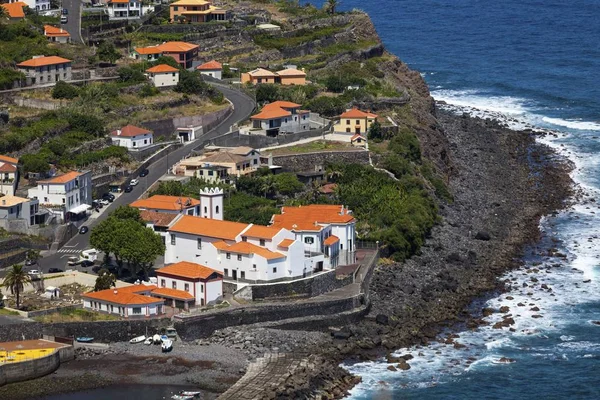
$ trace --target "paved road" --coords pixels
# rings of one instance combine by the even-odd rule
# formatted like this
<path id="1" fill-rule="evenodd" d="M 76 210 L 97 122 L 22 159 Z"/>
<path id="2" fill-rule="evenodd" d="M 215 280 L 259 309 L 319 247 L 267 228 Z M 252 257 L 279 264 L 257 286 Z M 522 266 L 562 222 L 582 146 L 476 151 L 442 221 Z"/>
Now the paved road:
<path id="1" fill-rule="evenodd" d="M 83 43 L 80 27 L 81 25 L 81 14 L 82 4 L 81 0 L 62 0 L 62 8 L 66 8 L 68 11 L 68 22 L 65 24 L 61 24 L 62 28 L 67 30 L 71 36 L 72 43 Z"/>
<path id="2" fill-rule="evenodd" d="M 140 178 L 140 183 L 129 193 L 123 193 L 114 200 L 109 206 L 105 206 L 102 213 L 98 218 L 89 220 L 84 224 L 91 228 L 108 217 L 109 213 L 119 206 L 129 204 L 138 199 L 146 189 L 150 187 L 177 162 L 189 154 L 204 141 L 228 132 L 232 125 L 248 118 L 254 109 L 254 101 L 244 94 L 224 86 L 214 84 L 233 104 L 235 110 L 224 122 L 195 141 L 170 153 L 149 166 L 149 173 L 146 177 Z M 82 235 L 78 234 L 63 246 L 59 251 L 40 260 L 39 269 L 46 273 L 49 268 L 56 268 L 65 269 L 68 257 L 78 254 L 83 250 L 89 248 L 89 233 Z M 92 268 L 77 268 L 90 272 Z M 4 275 L 0 271 L 0 276 Z"/>

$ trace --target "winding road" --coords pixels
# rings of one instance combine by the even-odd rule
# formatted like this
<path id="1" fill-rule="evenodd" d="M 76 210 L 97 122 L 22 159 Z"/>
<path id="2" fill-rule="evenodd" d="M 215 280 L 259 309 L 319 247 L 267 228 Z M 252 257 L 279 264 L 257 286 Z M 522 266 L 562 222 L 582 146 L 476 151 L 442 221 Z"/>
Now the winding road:
<path id="1" fill-rule="evenodd" d="M 96 219 L 90 219 L 85 225 L 91 228 L 108 217 L 109 213 L 119 206 L 129 204 L 138 199 L 143 193 L 145 189 L 150 187 L 160 179 L 170 167 L 207 141 L 228 132 L 233 124 L 243 121 L 250 116 L 255 106 L 254 100 L 241 92 L 220 84 L 212 83 L 233 105 L 233 112 L 218 126 L 204 134 L 194 141 L 172 152 L 156 161 L 148 167 L 149 173 L 146 177 L 139 178 L 141 182 L 129 193 L 123 193 L 116 198 L 114 202 L 108 205 Z M 89 243 L 90 233 L 81 235 L 77 234 L 63 246 L 59 252 L 47 256 L 41 259 L 37 268 L 43 272 L 47 272 L 49 268 L 57 268 L 65 270 L 68 257 L 73 256 L 90 247 Z M 85 269 L 79 267 L 79 269 L 89 271 Z"/>

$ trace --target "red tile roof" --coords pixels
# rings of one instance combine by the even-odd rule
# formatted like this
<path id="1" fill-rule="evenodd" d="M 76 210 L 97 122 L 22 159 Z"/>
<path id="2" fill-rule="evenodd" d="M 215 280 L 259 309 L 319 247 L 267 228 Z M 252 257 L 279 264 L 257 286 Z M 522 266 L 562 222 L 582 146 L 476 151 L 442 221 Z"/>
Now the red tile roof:
<path id="1" fill-rule="evenodd" d="M 151 46 L 149 47 L 142 47 L 134 48 L 134 49 L 138 54 L 142 55 L 155 54 L 159 54 L 163 52 L 157 47 L 159 46 Z"/>
<path id="2" fill-rule="evenodd" d="M 352 109 L 345 112 L 340 115 L 340 118 L 376 118 L 377 116 L 378 115 L 368 112 L 364 112 L 356 108 L 352 108 Z"/>
<path id="3" fill-rule="evenodd" d="M 228 221 L 224 221 L 184 215 L 168 230 L 172 232 L 178 232 L 221 239 L 228 240 L 233 240 L 245 230 L 248 226 L 248 224 Z"/>
<path id="4" fill-rule="evenodd" d="M 351 141 L 357 140 L 358 138 L 362 138 L 363 140 L 367 140 L 366 139 L 363 135 L 359 134 L 355 134 L 351 137 Z"/>
<path id="5" fill-rule="evenodd" d="M 152 295 L 158 295 L 156 296 L 171 298 L 183 300 L 191 300 L 195 299 L 193 295 L 185 291 L 181 290 L 174 289 L 168 288 L 157 288 L 152 291 Z"/>
<path id="6" fill-rule="evenodd" d="M 340 205 L 307 205 L 309 206 L 289 207 L 282 207 L 282 215 L 274 215 L 273 220 L 273 226 L 280 227 L 296 231 L 317 231 L 323 228 L 317 224 L 344 224 L 354 222 L 354 218 L 347 209 Z"/>
<path id="7" fill-rule="evenodd" d="M 199 45 L 178 41 L 173 41 L 169 42 L 166 42 L 156 47 L 163 52 L 178 53 L 183 52 L 187 52 L 199 48 Z"/>
<path id="8" fill-rule="evenodd" d="M 302 106 L 299 104 L 287 101 L 275 101 L 264 106 L 264 108 L 272 107 L 289 108 L 298 108 Z"/>
<path id="9" fill-rule="evenodd" d="M 46 180 L 40 181 L 37 182 L 39 183 L 50 184 L 63 184 L 71 181 L 83 174 L 81 173 L 76 171 L 72 171 L 67 173 L 60 175 L 54 177 Z"/>
<path id="10" fill-rule="evenodd" d="M 157 286 L 133 285 L 128 287 L 110 289 L 96 292 L 90 292 L 83 295 L 82 297 L 121 305 L 136 305 L 159 304 L 163 303 L 162 299 L 153 298 L 149 296 L 137 294 L 136 292 L 152 291 Z"/>
<path id="11" fill-rule="evenodd" d="M 221 70 L 222 68 L 222 64 L 214 60 L 207 62 L 198 66 L 196 69 L 201 70 Z"/>
<path id="12" fill-rule="evenodd" d="M 0 166 L 0 172 L 15 172 L 17 171 L 17 167 L 14 165 L 9 163 L 5 163 Z"/>
<path id="13" fill-rule="evenodd" d="M 1 155 L 0 156 L 0 161 L 7 162 L 15 164 L 16 164 L 20 161 L 17 159 L 12 157 Z"/>
<path id="14" fill-rule="evenodd" d="M 179 214 L 172 213 L 168 213 L 146 210 L 140 212 L 141 219 L 147 223 L 151 223 L 156 226 L 163 227 L 168 227 L 170 224 Z"/>
<path id="15" fill-rule="evenodd" d="M 258 225 L 254 225 L 244 233 L 244 237 L 245 236 L 262 239 L 271 239 L 281 231 L 281 228 L 270 227 L 266 226 Z"/>
<path id="16" fill-rule="evenodd" d="M 247 73 L 253 77 L 275 77 L 278 76 L 274 73 L 265 69 L 261 68 L 258 68 L 254 70 Z"/>
<path id="17" fill-rule="evenodd" d="M 25 6 L 27 6 L 27 4 L 19 1 L 19 2 L 12 3 L 8 4 L 1 4 L 1 6 L 5 9 L 7 13 L 10 18 L 24 18 L 25 14 L 23 8 Z"/>
<path id="18" fill-rule="evenodd" d="M 146 70 L 146 72 L 155 73 L 169 73 L 176 72 L 180 71 L 178 69 L 166 64 L 162 64 L 155 66 Z"/>
<path id="19" fill-rule="evenodd" d="M 112 132 L 111 131 L 111 136 L 118 137 L 132 137 L 145 134 L 152 133 L 152 132 L 146 129 L 131 125 L 125 125 L 127 126 L 121 128 L 120 130 L 116 130 Z"/>
<path id="20" fill-rule="evenodd" d="M 278 247 L 287 248 L 293 243 L 294 243 L 295 240 L 291 239 L 283 239 L 278 245 Z"/>
<path id="21" fill-rule="evenodd" d="M 71 60 L 56 56 L 43 56 L 41 57 L 33 58 L 17 64 L 18 67 L 39 67 L 43 66 L 70 63 L 73 61 Z"/>
<path id="22" fill-rule="evenodd" d="M 280 253 L 271 251 L 263 247 L 259 246 L 246 242 L 241 242 L 237 242 L 229 246 L 225 247 L 221 244 L 214 246 L 220 249 L 218 250 L 229 252 L 248 255 L 255 254 L 260 256 L 268 260 L 284 258 L 286 256 Z"/>
<path id="23" fill-rule="evenodd" d="M 333 235 L 332 235 L 323 241 L 324 245 L 330 246 L 338 242 L 339 242 L 339 238 L 337 236 Z"/>
<path id="24" fill-rule="evenodd" d="M 156 271 L 157 275 L 164 274 L 186 278 L 195 279 L 208 279 L 212 275 L 216 273 L 222 277 L 222 273 L 211 268 L 198 264 L 190 262 L 183 261 L 177 263 L 166 266 Z"/>
<path id="25" fill-rule="evenodd" d="M 49 25 L 45 25 L 44 28 L 44 32 L 45 36 L 56 37 L 70 37 L 70 34 L 65 30 L 61 28 L 56 27 Z"/>
<path id="26" fill-rule="evenodd" d="M 275 102 L 267 104 L 262 108 L 261 112 L 257 114 L 252 116 L 251 119 L 262 119 L 264 120 L 269 119 L 280 118 L 293 115 L 286 109 L 293 108 L 298 108 L 302 106 L 295 103 L 284 101 L 275 101 Z"/>
<path id="27" fill-rule="evenodd" d="M 130 204 L 130 206 L 141 209 L 162 210 L 180 211 L 182 210 L 200 205 L 200 201 L 189 197 L 160 195 L 155 195 L 145 199 L 137 200 Z"/>
<path id="28" fill-rule="evenodd" d="M 330 194 L 334 193 L 336 188 L 337 188 L 337 184 L 335 183 L 328 183 L 319 188 L 319 192 L 325 194 Z"/>
<path id="29" fill-rule="evenodd" d="M 276 72 L 277 75 L 281 76 L 296 77 L 300 76 L 301 77 L 305 77 L 306 73 L 303 71 L 293 68 L 287 68 L 289 69 L 284 69 Z"/>

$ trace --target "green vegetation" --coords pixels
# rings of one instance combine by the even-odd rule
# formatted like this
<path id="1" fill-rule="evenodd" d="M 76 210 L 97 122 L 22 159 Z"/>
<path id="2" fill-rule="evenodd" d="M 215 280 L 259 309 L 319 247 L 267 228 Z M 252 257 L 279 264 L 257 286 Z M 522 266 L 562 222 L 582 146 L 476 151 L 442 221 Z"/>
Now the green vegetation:
<path id="1" fill-rule="evenodd" d="M 25 79 L 25 75 L 21 72 L 15 70 L 11 68 L 0 68 L 0 90 L 12 89 L 15 81 L 21 81 Z M 0 46 L 1 48 L 1 43 Z"/>
<path id="2" fill-rule="evenodd" d="M 13 316 L 17 316 L 21 315 L 17 312 L 15 311 L 10 311 L 3 308 L 0 308 L 0 315 Z"/>
<path id="3" fill-rule="evenodd" d="M 92 229 L 90 240 L 91 246 L 108 254 L 113 254 L 120 269 L 126 261 L 133 274 L 141 274 L 146 278 L 157 256 L 165 254 L 165 247 L 162 238 L 151 229 L 146 227 L 140 216 L 139 210 L 128 206 L 121 206 L 111 213 L 108 218 Z"/>
<path id="4" fill-rule="evenodd" d="M 95 283 L 94 291 L 106 290 L 116 286 L 116 280 L 115 274 L 110 273 L 105 267 L 98 272 L 98 276 Z"/>
<path id="5" fill-rule="evenodd" d="M 224 97 L 222 93 L 203 81 L 202 77 L 199 71 L 195 71 L 191 72 L 187 70 L 183 69 L 180 72 L 180 79 L 174 90 L 181 93 L 188 94 L 194 94 L 207 97 L 215 104 L 222 104 L 224 101 Z"/>
<path id="6" fill-rule="evenodd" d="M 339 115 L 346 110 L 346 104 L 341 98 L 337 97 L 320 96 L 310 101 L 305 104 L 306 108 L 321 115 L 325 117 L 333 117 Z"/>
<path id="7" fill-rule="evenodd" d="M 326 16 L 326 10 L 321 10 L 317 8 L 308 2 L 301 6 L 297 0 L 278 0 L 274 2 L 278 7 L 279 11 L 292 16 L 310 16 L 314 18 L 318 18 Z M 266 4 L 270 1 L 265 1 Z"/>
<path id="8" fill-rule="evenodd" d="M 20 295 L 23 291 L 25 285 L 31 282 L 31 278 L 24 269 L 22 265 L 13 265 L 7 272 L 2 283 L 2 286 L 7 289 L 16 296 L 16 308 L 18 309 L 20 306 Z"/>
<path id="9" fill-rule="evenodd" d="M 36 322 L 47 323 L 76 322 L 82 322 L 118 320 L 120 317 L 113 315 L 105 314 L 79 309 L 66 309 L 60 311 L 57 313 L 49 314 L 33 318 Z"/>
<path id="10" fill-rule="evenodd" d="M 326 140 L 318 140 L 302 144 L 275 149 L 268 151 L 274 155 L 291 154 L 325 151 L 343 150 L 347 150 L 351 148 L 350 144 L 341 142 L 337 142 Z"/>
<path id="11" fill-rule="evenodd" d="M 100 45 L 97 50 L 96 55 L 100 61 L 105 61 L 113 64 L 123 56 L 115 47 L 113 43 L 108 41 L 103 41 Z"/>
<path id="12" fill-rule="evenodd" d="M 79 89 L 74 85 L 67 83 L 64 81 L 58 81 L 54 87 L 52 91 L 52 97 L 55 99 L 67 99 L 71 100 L 79 95 Z"/>
<path id="13" fill-rule="evenodd" d="M 10 65 L 24 61 L 35 55 L 60 55 L 59 49 L 49 46 L 48 40 L 30 22 L 23 21 L 7 24 L 0 24 L 0 64 Z"/>
<path id="14" fill-rule="evenodd" d="M 369 48 L 377 44 L 378 42 L 374 40 L 362 40 L 355 43 L 338 43 L 325 47 L 321 49 L 321 53 L 328 56 L 335 56 L 341 54 Z"/>
<path id="15" fill-rule="evenodd" d="M 266 49 L 282 49 L 286 47 L 294 47 L 309 42 L 329 37 L 344 30 L 347 26 L 330 26 L 311 30 L 307 29 L 302 29 L 297 31 L 294 36 L 289 37 L 273 36 L 269 34 L 263 34 L 263 33 L 253 36 L 254 43 Z"/>

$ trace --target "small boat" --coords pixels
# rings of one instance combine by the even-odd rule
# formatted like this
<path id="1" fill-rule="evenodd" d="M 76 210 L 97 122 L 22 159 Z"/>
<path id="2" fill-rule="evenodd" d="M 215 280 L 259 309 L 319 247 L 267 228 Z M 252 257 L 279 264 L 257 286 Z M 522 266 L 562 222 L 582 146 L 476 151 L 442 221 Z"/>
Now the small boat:
<path id="1" fill-rule="evenodd" d="M 176 340 L 177 336 L 177 332 L 174 327 L 170 327 L 166 329 L 166 336 L 171 339 L 174 340 Z"/>
<path id="2" fill-rule="evenodd" d="M 177 394 L 170 397 L 174 400 L 193 400 L 194 398 L 194 396 L 186 396 L 181 394 Z"/>
<path id="3" fill-rule="evenodd" d="M 145 341 L 146 340 L 146 336 L 142 335 L 134 338 L 130 340 L 130 343 L 134 344 L 139 343 L 141 343 Z"/>
<path id="4" fill-rule="evenodd" d="M 154 342 L 153 341 L 151 337 L 147 337 L 144 342 L 145 345 L 150 345 Z"/>
<path id="5" fill-rule="evenodd" d="M 167 341 L 165 340 L 169 340 L 168 336 L 164 335 L 162 335 L 160 336 L 161 342 Z"/>
<path id="6" fill-rule="evenodd" d="M 89 343 L 93 341 L 95 339 L 92 337 L 77 337 L 76 340 L 77 342 L 84 343 Z"/>
<path id="7" fill-rule="evenodd" d="M 179 393 L 180 395 L 185 396 L 199 397 L 200 396 L 202 392 L 198 391 L 183 391 Z"/>
<path id="8" fill-rule="evenodd" d="M 161 336 L 159 334 L 155 334 L 152 338 L 153 339 L 153 343 L 157 345 L 157 344 L 161 344 L 162 340 L 161 342 Z"/>
<path id="9" fill-rule="evenodd" d="M 167 339 L 168 340 L 164 340 L 161 346 L 162 350 L 162 352 L 170 352 L 173 348 L 173 343 L 171 340 Z"/>

